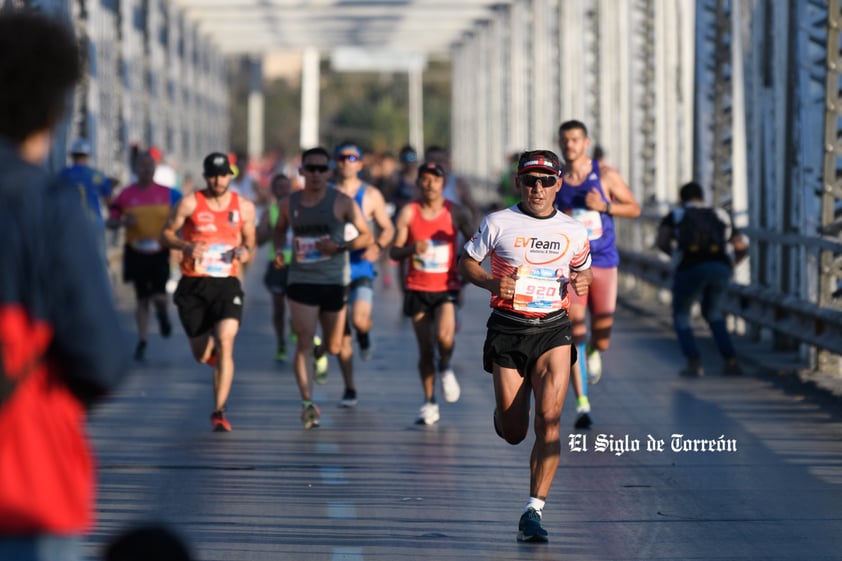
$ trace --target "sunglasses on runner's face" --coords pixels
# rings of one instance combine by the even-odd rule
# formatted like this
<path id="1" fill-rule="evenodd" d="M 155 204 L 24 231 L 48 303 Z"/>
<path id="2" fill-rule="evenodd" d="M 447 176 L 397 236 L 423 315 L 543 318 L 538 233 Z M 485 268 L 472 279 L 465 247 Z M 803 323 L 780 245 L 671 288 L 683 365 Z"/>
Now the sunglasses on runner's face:
<path id="1" fill-rule="evenodd" d="M 359 156 L 355 154 L 339 154 L 336 158 L 336 162 L 345 162 L 343 161 L 352 162 L 357 162 L 361 160 Z"/>
<path id="2" fill-rule="evenodd" d="M 558 177 L 551 175 L 521 175 L 519 178 L 522 184 L 523 185 L 530 188 L 534 187 L 540 182 L 541 186 L 545 188 L 554 187 L 558 181 Z"/>
<path id="3" fill-rule="evenodd" d="M 325 165 L 307 164 L 302 167 L 305 171 L 313 173 L 324 173 L 329 170 L 329 166 Z"/>

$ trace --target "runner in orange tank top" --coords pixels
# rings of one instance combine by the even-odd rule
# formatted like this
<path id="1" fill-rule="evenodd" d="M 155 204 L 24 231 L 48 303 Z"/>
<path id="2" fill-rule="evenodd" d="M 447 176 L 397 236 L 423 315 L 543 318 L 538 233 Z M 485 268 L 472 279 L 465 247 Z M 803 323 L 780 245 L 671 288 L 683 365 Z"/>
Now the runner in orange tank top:
<path id="1" fill-rule="evenodd" d="M 255 209 L 252 202 L 229 191 L 232 172 L 227 157 L 221 153 L 211 153 L 204 160 L 205 189 L 184 197 L 169 219 L 161 235 L 162 244 L 183 251 L 181 266 L 182 276 L 174 297 L 182 324 L 188 336 L 192 352 L 197 361 L 213 366 L 215 407 L 211 417 L 213 431 L 231 431 L 231 426 L 224 413 L 234 374 L 233 348 L 241 317 L 244 295 L 238 275 L 241 264 L 250 260 L 255 249 Z"/>

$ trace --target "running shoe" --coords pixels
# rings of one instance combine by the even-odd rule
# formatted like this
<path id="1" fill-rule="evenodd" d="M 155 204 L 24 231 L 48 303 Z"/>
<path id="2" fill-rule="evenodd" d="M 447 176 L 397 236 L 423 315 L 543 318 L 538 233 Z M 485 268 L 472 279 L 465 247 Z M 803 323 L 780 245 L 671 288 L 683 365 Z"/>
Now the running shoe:
<path id="1" fill-rule="evenodd" d="M 354 408 L 357 404 L 357 395 L 356 390 L 352 389 L 346 389 L 340 402 L 340 407 L 347 408 Z"/>
<path id="2" fill-rule="evenodd" d="M 588 429 L 592 426 L 592 421 L 589 414 L 591 411 L 589 400 L 586 396 L 577 397 L 577 410 L 576 408 L 577 418 L 573 426 L 577 429 Z"/>
<path id="3" fill-rule="evenodd" d="M 205 364 L 215 369 L 218 364 L 219 359 L 218 354 L 215 347 L 212 351 Z"/>
<path id="4" fill-rule="evenodd" d="M 439 407 L 437 403 L 425 402 L 420 408 L 418 417 L 415 424 L 422 425 L 432 425 L 439 421 L 440 418 Z"/>
<path id="5" fill-rule="evenodd" d="M 306 430 L 320 426 L 320 412 L 318 408 L 314 403 L 310 403 L 310 404 L 302 408 L 301 419 L 303 425 Z"/>
<path id="6" fill-rule="evenodd" d="M 450 367 L 440 373 L 443 395 L 446 402 L 453 403 L 458 401 L 461 393 L 461 389 L 454 372 Z"/>
<path id="7" fill-rule="evenodd" d="M 287 350 L 285 342 L 280 342 L 277 346 L 275 358 L 276 362 L 286 362 L 288 357 L 287 354 Z"/>
<path id="8" fill-rule="evenodd" d="M 314 348 L 313 352 L 314 360 L 314 378 L 316 383 L 321 385 L 326 383 L 328 371 L 328 360 L 327 353 L 320 349 L 322 342 L 319 336 L 314 336 Z M 322 353 L 320 357 L 318 353 Z"/>
<path id="9" fill-rule="evenodd" d="M 521 542 L 542 543 L 548 542 L 548 534 L 541 524 L 541 514 L 533 508 L 529 507 L 520 518 L 518 526 L 518 530 L 517 541 Z"/>
<path id="10" fill-rule="evenodd" d="M 589 413 L 582 413 L 578 414 L 577 418 L 574 424 L 574 428 L 579 429 L 590 429 L 593 423 Z"/>
<path id="11" fill-rule="evenodd" d="M 232 429 L 230 422 L 226 418 L 223 411 L 214 411 L 210 417 L 213 432 L 230 432 Z"/>
<path id="12" fill-rule="evenodd" d="M 135 349 L 134 356 L 134 360 L 138 362 L 144 362 L 145 358 L 146 347 L 147 345 L 146 341 L 138 341 Z"/>
<path id="13" fill-rule="evenodd" d="M 602 365 L 600 352 L 589 344 L 586 347 L 586 359 L 588 380 L 590 384 L 596 384 L 600 381 L 602 373 Z"/>

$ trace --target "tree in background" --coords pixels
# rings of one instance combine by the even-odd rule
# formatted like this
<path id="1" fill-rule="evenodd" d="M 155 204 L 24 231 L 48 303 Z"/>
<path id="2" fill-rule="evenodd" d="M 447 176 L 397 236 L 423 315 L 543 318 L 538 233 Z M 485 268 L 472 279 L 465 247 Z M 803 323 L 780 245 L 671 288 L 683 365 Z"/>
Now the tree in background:
<path id="1" fill-rule="evenodd" d="M 350 137 L 367 149 L 377 152 L 396 151 L 409 140 L 408 105 L 408 78 L 404 73 L 339 73 L 332 71 L 327 61 L 322 66 L 320 103 L 321 143 L 330 146 Z M 265 83 L 265 146 L 267 150 L 294 155 L 299 150 L 300 104 L 299 84 L 286 79 L 277 79 Z M 426 144 L 450 145 L 450 63 L 446 61 L 430 61 L 425 71 L 423 87 L 424 105 L 424 136 Z M 248 65 L 240 63 L 232 64 L 230 141 L 232 149 L 245 152 L 247 135 Z"/>

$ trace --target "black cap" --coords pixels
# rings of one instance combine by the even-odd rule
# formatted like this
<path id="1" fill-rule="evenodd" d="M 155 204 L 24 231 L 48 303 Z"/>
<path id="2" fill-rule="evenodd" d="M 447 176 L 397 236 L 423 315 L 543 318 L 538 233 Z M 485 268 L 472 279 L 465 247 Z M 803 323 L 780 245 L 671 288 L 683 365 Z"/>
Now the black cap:
<path id="1" fill-rule="evenodd" d="M 203 163 L 204 175 L 210 177 L 222 175 L 233 175 L 233 171 L 230 166 L 227 154 L 219 152 L 214 152 L 205 157 Z"/>
<path id="2" fill-rule="evenodd" d="M 425 162 L 419 167 L 418 172 L 419 176 L 423 173 L 431 173 L 439 177 L 445 177 L 446 173 L 444 169 L 437 163 L 430 161 Z"/>

